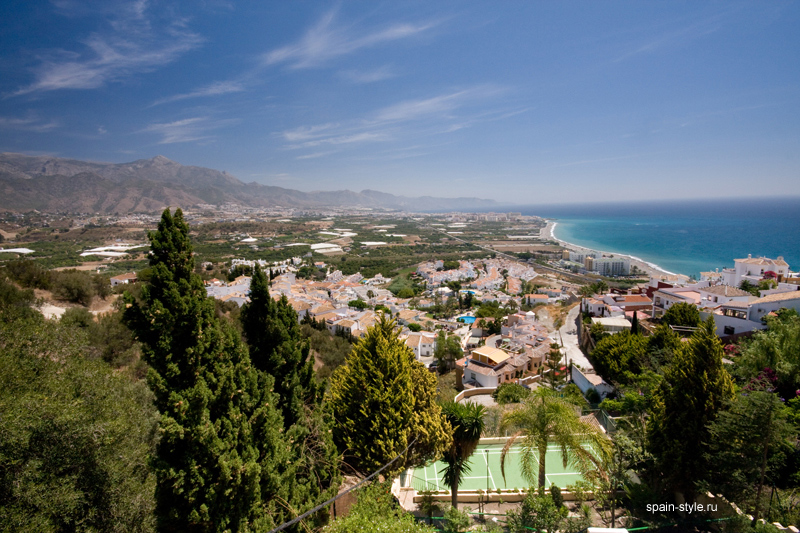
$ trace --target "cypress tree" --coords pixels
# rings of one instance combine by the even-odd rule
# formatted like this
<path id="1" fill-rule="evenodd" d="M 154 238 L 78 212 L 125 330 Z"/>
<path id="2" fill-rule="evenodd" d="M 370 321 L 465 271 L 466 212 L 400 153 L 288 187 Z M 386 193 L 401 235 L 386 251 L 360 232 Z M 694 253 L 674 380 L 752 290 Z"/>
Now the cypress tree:
<path id="1" fill-rule="evenodd" d="M 250 356 L 254 366 L 260 370 L 269 373 L 274 379 L 276 392 L 279 396 L 279 405 L 282 411 L 285 427 L 289 427 L 303 417 L 303 405 L 308 404 L 318 404 L 320 393 L 320 387 L 314 378 L 313 361 L 310 357 L 310 346 L 308 340 L 302 337 L 296 313 L 283 294 L 278 302 L 271 298 L 269 291 L 269 282 L 266 275 L 257 265 L 250 284 L 250 302 L 242 307 L 241 320 L 244 334 L 250 349 Z"/>
<path id="2" fill-rule="evenodd" d="M 292 447 L 282 473 L 287 490 L 283 497 L 288 505 L 298 514 L 335 494 L 340 481 L 338 453 L 332 439 L 330 416 L 322 404 L 321 388 L 314 375 L 309 341 L 302 336 L 296 313 L 283 295 L 277 302 L 270 297 L 267 274 L 257 265 L 250 284 L 250 301 L 242 308 L 241 321 L 254 366 L 274 379 L 277 404 L 283 415 L 283 430 Z"/>
<path id="3" fill-rule="evenodd" d="M 710 435 L 709 424 L 715 420 L 718 412 L 733 396 L 733 384 L 729 375 L 722 365 L 723 350 L 721 342 L 715 333 L 713 318 L 709 318 L 692 336 L 689 342 L 678 349 L 671 365 L 665 372 L 663 380 L 655 391 L 653 410 L 648 430 L 649 449 L 655 460 L 655 477 L 664 481 L 666 488 L 683 492 L 689 502 L 694 495 L 696 482 L 705 480 L 709 463 L 705 460 Z"/>
<path id="4" fill-rule="evenodd" d="M 331 378 L 330 405 L 336 416 L 333 435 L 337 445 L 344 452 L 346 461 L 357 470 L 367 473 L 376 470 L 395 457 L 416 439 L 415 445 L 384 474 L 388 476 L 408 467 L 423 464 L 439 455 L 451 445 L 451 429 L 442 414 L 441 408 L 436 401 L 436 377 L 415 360 L 412 350 L 399 338 L 395 321 L 382 316 L 353 347 L 343 366 L 336 370 Z"/>
<path id="5" fill-rule="evenodd" d="M 640 332 L 640 328 L 638 318 L 638 311 L 634 311 L 633 316 L 631 322 L 631 334 L 639 334 Z"/>
<path id="6" fill-rule="evenodd" d="M 213 301 L 207 298 L 201 279 L 195 273 L 189 229 L 179 208 L 172 216 L 167 208 L 163 214 L 157 231 L 150 233 L 152 278 L 137 302 L 127 293 L 126 321 L 143 345 L 143 357 L 150 367 L 147 379 L 160 414 L 159 429 L 161 436 L 152 465 L 156 475 L 156 518 L 161 531 L 259 531 L 281 522 L 285 513 L 274 500 L 283 485 L 278 466 L 288 460 L 289 445 L 280 433 L 282 421 L 272 389 L 272 378 L 252 367 L 248 353 L 234 329 L 216 318 Z"/>

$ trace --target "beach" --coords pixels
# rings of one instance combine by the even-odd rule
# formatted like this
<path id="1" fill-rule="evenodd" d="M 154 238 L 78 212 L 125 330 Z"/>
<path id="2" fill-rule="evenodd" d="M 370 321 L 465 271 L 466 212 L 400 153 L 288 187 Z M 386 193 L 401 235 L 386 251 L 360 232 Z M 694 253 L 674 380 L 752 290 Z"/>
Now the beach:
<path id="1" fill-rule="evenodd" d="M 553 240 L 558 242 L 567 249 L 577 252 L 596 251 L 608 255 L 624 257 L 629 259 L 631 267 L 635 266 L 641 271 L 645 272 L 651 277 L 658 279 L 667 279 L 679 276 L 684 277 L 680 275 L 666 270 L 653 263 L 650 263 L 638 257 L 611 251 L 601 250 L 594 250 L 576 245 L 558 238 L 555 234 L 555 229 L 558 223 L 556 221 L 548 220 L 546 226 L 541 230 L 540 234 L 541 240 Z"/>

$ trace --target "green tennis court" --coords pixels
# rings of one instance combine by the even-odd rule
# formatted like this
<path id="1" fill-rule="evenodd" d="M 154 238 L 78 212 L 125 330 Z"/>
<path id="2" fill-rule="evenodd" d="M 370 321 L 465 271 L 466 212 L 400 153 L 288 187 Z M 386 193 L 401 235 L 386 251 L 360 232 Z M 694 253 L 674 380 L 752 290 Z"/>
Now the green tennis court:
<path id="1" fill-rule="evenodd" d="M 469 461 L 470 471 L 463 479 L 459 490 L 467 491 L 500 489 L 505 490 L 517 488 L 521 489 L 529 487 L 529 482 L 522 477 L 519 459 L 520 446 L 513 446 L 507 455 L 505 463 L 505 480 L 501 472 L 500 460 L 503 444 L 484 444 L 479 446 Z M 555 485 L 563 488 L 583 479 L 582 473 L 573 471 L 570 465 L 565 469 L 561 458 L 560 449 L 556 446 L 550 446 L 546 454 L 546 486 Z M 430 490 L 445 491 L 450 489 L 441 481 L 441 472 L 445 467 L 444 462 L 438 461 L 425 467 L 409 471 L 413 488 L 418 491 Z M 535 469 L 538 473 L 538 456 Z M 588 443 L 584 448 L 591 449 Z"/>

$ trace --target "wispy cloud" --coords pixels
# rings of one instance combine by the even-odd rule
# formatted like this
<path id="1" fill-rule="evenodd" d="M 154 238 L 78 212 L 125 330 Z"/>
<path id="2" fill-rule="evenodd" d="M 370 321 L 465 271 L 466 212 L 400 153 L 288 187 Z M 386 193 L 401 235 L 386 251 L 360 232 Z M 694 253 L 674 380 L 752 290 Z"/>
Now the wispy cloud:
<path id="1" fill-rule="evenodd" d="M 323 137 L 327 134 L 326 132 L 338 127 L 338 124 L 330 123 L 311 126 L 304 126 L 290 130 L 285 131 L 281 134 L 287 141 L 294 142 L 305 141 L 313 139 L 317 139 Z"/>
<path id="2" fill-rule="evenodd" d="M 637 158 L 641 157 L 648 154 L 634 154 L 630 155 L 604 158 L 587 160 L 583 160 L 573 161 L 561 164 L 553 165 L 548 168 L 559 168 L 582 165 L 599 163 L 622 160 Z"/>
<path id="3" fill-rule="evenodd" d="M 341 123 L 329 123 L 295 128 L 278 133 L 288 143 L 285 148 L 294 150 L 330 146 L 338 146 L 380 142 L 397 141 L 419 137 L 454 132 L 482 121 L 498 120 L 504 116 L 513 116 L 516 112 L 509 113 L 506 108 L 500 116 L 497 111 L 491 111 L 484 108 L 475 109 L 476 105 L 481 107 L 489 100 L 503 93 L 505 88 L 485 85 L 472 87 L 427 98 L 401 101 L 377 110 L 363 118 Z M 296 159 L 310 159 L 331 155 L 330 151 L 319 151 L 298 157 Z"/>
<path id="4" fill-rule="evenodd" d="M 165 26 L 153 24 L 147 16 L 147 0 L 140 0 L 121 4 L 113 3 L 121 7 L 110 19 L 107 26 L 91 34 L 80 42 L 85 46 L 79 51 L 62 49 L 38 53 L 39 64 L 32 68 L 34 82 L 18 90 L 14 95 L 70 89 L 94 89 L 139 73 L 148 72 L 174 61 L 184 53 L 199 46 L 203 40 L 198 34 L 188 30 L 183 20 L 173 20 Z M 76 3 L 65 0 L 56 5 L 66 12 L 71 9 L 80 9 Z"/>
<path id="5" fill-rule="evenodd" d="M 167 123 L 154 123 L 149 125 L 140 132 L 160 134 L 162 138 L 157 144 L 167 144 L 207 140 L 213 139 L 213 135 L 209 135 L 210 131 L 219 128 L 233 124 L 239 121 L 233 119 L 213 120 L 208 117 L 194 117 Z"/>
<path id="6" fill-rule="evenodd" d="M 377 142 L 389 140 L 390 136 L 385 132 L 380 132 L 368 131 L 357 133 L 344 135 L 330 136 L 304 142 L 288 146 L 293 149 L 315 147 L 326 145 L 343 145 L 368 142 Z"/>
<path id="7" fill-rule="evenodd" d="M 358 84 L 365 84 L 378 82 L 397 77 L 397 75 L 389 66 L 382 66 L 382 67 L 369 71 L 348 70 L 340 72 L 340 76 L 346 80 Z"/>
<path id="8" fill-rule="evenodd" d="M 296 69 L 322 66 L 331 59 L 353 53 L 359 50 L 394 41 L 411 38 L 434 27 L 438 23 L 430 22 L 414 24 L 408 23 L 395 24 L 376 31 L 359 33 L 351 28 L 339 27 L 335 26 L 335 10 L 327 14 L 297 42 L 274 50 L 264 55 L 263 60 L 265 66 L 286 63 Z"/>
<path id="9" fill-rule="evenodd" d="M 190 92 L 171 96 L 160 99 L 151 104 L 149 107 L 157 106 L 162 104 L 194 98 L 217 96 L 245 91 L 245 86 L 242 82 L 230 80 L 231 81 L 218 81 Z"/>
<path id="10" fill-rule="evenodd" d="M 297 160 L 303 160 L 314 159 L 334 154 L 339 152 L 336 150 L 332 150 L 330 151 L 316 152 L 314 153 L 303 155 L 296 157 Z"/>
<path id="11" fill-rule="evenodd" d="M 615 63 L 621 62 L 636 56 L 657 52 L 666 48 L 682 46 L 692 41 L 713 33 L 721 29 L 730 17 L 739 8 L 734 8 L 725 12 L 721 12 L 702 20 L 692 22 L 676 29 L 664 32 L 624 53 L 611 61 Z"/>
<path id="12" fill-rule="evenodd" d="M 481 100 L 497 95 L 502 92 L 502 88 L 491 86 L 481 86 L 441 95 L 425 99 L 407 100 L 386 107 L 377 112 L 377 121 L 405 121 L 433 115 L 441 115 L 468 104 L 470 101 Z"/>
<path id="13" fill-rule="evenodd" d="M 22 131 L 27 131 L 39 133 L 44 133 L 49 132 L 57 128 L 62 124 L 55 120 L 43 120 L 35 116 L 31 115 L 25 118 L 11 117 L 0 117 L 0 129 L 10 129 Z"/>

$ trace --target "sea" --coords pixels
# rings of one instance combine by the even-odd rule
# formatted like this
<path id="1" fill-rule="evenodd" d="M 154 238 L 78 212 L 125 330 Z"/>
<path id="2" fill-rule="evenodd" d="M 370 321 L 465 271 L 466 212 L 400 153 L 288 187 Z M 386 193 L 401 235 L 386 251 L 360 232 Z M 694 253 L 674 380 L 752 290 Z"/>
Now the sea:
<path id="1" fill-rule="evenodd" d="M 550 219 L 557 223 L 554 233 L 556 238 L 580 246 L 600 251 L 630 255 L 652 264 L 667 272 L 683 274 L 699 279 L 700 272 L 733 267 L 735 258 L 766 256 L 774 259 L 782 255 L 794 272 L 800 270 L 800 197 L 776 198 L 689 200 L 524 206 L 512 210 Z"/>

